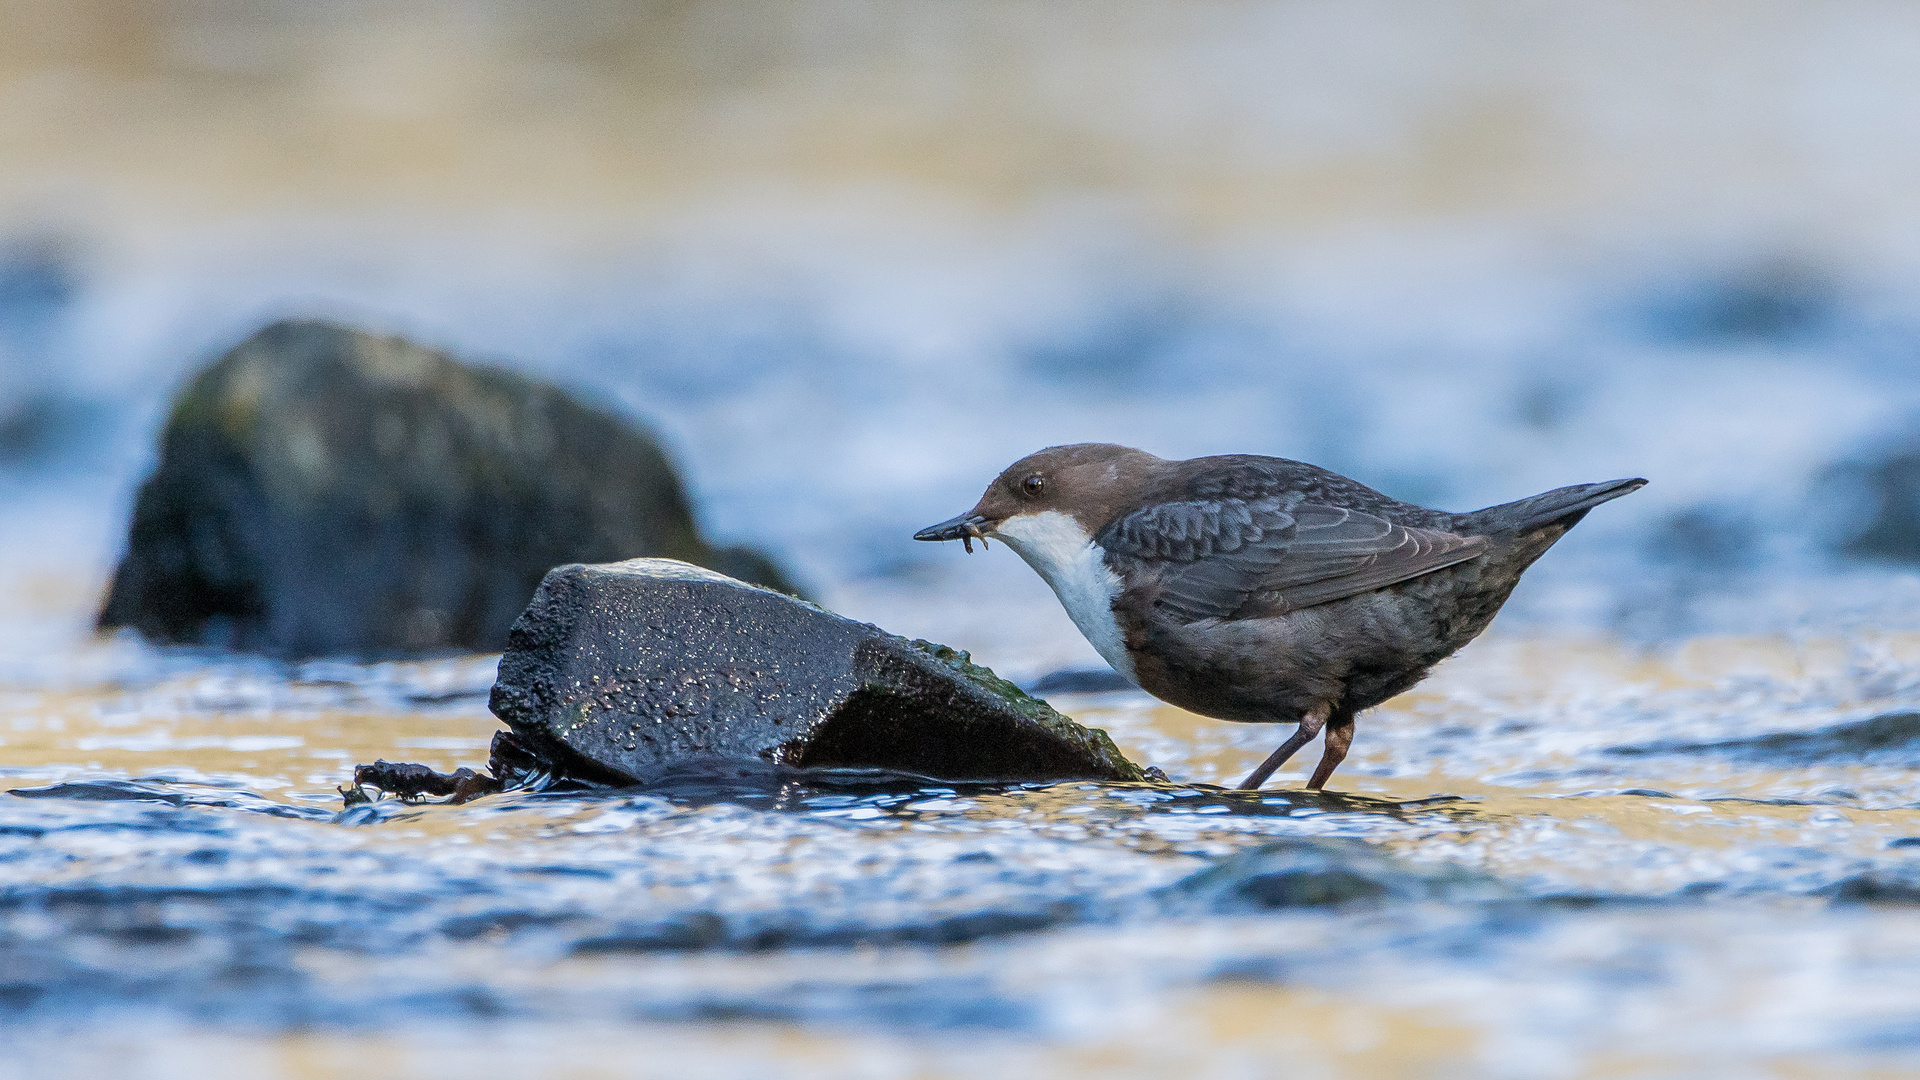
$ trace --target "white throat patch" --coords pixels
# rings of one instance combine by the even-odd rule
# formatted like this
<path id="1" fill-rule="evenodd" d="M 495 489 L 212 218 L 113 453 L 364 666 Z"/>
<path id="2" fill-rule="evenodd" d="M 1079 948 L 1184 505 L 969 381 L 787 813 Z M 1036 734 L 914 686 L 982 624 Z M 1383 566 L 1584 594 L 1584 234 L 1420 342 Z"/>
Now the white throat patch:
<path id="1" fill-rule="evenodd" d="M 1047 582 L 1075 624 L 1104 659 L 1120 674 L 1137 684 L 1134 669 L 1111 606 L 1123 583 L 1104 562 L 1099 549 L 1073 516 L 1054 511 L 1013 516 L 999 524 L 990 535 L 1005 542 Z"/>

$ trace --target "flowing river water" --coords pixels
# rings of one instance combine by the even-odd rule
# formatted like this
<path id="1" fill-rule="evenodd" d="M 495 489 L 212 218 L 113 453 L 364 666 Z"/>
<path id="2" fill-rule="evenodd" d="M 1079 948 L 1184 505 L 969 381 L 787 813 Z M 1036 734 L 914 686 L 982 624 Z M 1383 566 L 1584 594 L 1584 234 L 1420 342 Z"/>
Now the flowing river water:
<path id="1" fill-rule="evenodd" d="M 378 802 L 345 810 L 336 789 L 355 762 L 397 756 L 446 768 L 484 762 L 492 657 L 367 665 L 162 656 L 124 639 L 92 645 L 95 680 L 8 688 L 1 699 L 0 1018 L 10 1033 L 4 1075 L 199 1076 L 211 1060 L 262 1073 L 807 1076 L 1155 1075 L 1482 1076 L 1897 1076 L 1920 1061 L 1920 636 L 1828 640 L 1708 639 L 1652 650 L 1601 639 L 1493 637 L 1474 646 L 1418 690 L 1367 716 L 1338 792 L 1303 794 L 1297 769 L 1257 796 L 1223 789 L 1274 742 L 1273 731 L 1200 719 L 1131 692 L 1061 696 L 1059 704 L 1174 778 L 1167 784 L 956 785 L 861 775 L 697 777 L 648 791 L 510 793 L 459 806 Z"/>
<path id="2" fill-rule="evenodd" d="M 0 2 L 0 1077 L 344 1076 L 1868 1078 L 1920 1074 L 1920 288 L 1920 8 L 1864 0 L 1808 4 L 1068 0 L 884 6 L 849 0 L 173 4 Z M 1565 484 L 1644 474 L 1649 488 L 1596 511 L 1532 569 L 1492 629 L 1411 693 L 1367 715 L 1331 793 L 1300 792 L 1314 749 L 1257 796 L 1227 791 L 1284 733 L 1196 718 L 1131 692 L 1047 695 L 1170 782 L 980 787 L 857 774 L 689 776 L 649 790 L 510 792 L 462 806 L 341 803 L 354 763 L 483 764 L 494 656 L 277 662 L 90 632 L 171 395 L 197 367 L 273 318 L 332 317 L 550 379 L 657 432 L 716 541 L 767 548 L 838 612 L 960 648 L 1018 681 L 1099 663 L 1041 583 L 1000 546 L 976 558 L 906 537 L 967 507 L 1005 464 L 1048 443 L 1124 440 L 1169 457 L 1248 451 L 1308 459 L 1410 500 L 1462 511 Z"/>

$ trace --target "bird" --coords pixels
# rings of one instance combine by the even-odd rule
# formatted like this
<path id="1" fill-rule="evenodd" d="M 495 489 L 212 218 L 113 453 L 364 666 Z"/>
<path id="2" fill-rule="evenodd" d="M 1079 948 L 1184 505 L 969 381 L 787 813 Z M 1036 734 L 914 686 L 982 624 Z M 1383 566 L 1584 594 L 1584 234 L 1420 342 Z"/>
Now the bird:
<path id="1" fill-rule="evenodd" d="M 971 510 L 915 533 L 916 541 L 1003 541 L 1045 580 L 1082 634 L 1120 675 L 1157 698 L 1203 716 L 1230 721 L 1296 725 L 1291 735 L 1239 786 L 1252 791 L 1324 729 L 1323 755 L 1306 787 L 1320 791 L 1350 750 L 1357 714 L 1407 690 L 1486 628 L 1528 567 L 1594 507 L 1644 487 L 1644 477 L 1568 486 L 1469 513 L 1448 513 L 1396 500 L 1357 481 L 1305 462 L 1253 454 L 1169 460 L 1124 445 L 1087 443 L 1051 447 L 1022 458 L 997 476 Z"/>

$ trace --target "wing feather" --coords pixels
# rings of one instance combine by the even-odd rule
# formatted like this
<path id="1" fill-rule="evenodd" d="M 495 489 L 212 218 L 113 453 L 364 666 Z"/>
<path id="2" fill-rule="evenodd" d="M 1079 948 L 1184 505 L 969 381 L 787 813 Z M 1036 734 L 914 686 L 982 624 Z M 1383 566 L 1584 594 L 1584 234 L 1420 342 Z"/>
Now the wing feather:
<path id="1" fill-rule="evenodd" d="M 1147 571 L 1161 581 L 1160 607 L 1186 621 L 1274 616 L 1392 585 L 1478 556 L 1487 546 L 1486 538 L 1398 524 L 1376 514 L 1288 499 L 1220 499 L 1156 504 L 1119 518 L 1096 537 L 1110 560 Z"/>

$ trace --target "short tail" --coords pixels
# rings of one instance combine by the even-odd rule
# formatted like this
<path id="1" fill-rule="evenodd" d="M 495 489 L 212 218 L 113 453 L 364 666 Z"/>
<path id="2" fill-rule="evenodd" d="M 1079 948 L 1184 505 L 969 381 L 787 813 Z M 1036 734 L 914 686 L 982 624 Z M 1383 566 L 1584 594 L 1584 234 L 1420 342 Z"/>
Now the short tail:
<path id="1" fill-rule="evenodd" d="M 1570 527 L 1594 507 L 1637 490 L 1648 482 L 1643 478 L 1631 478 L 1560 488 L 1527 498 L 1462 515 L 1463 521 L 1475 533 L 1527 533 L 1555 524 Z"/>

